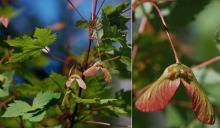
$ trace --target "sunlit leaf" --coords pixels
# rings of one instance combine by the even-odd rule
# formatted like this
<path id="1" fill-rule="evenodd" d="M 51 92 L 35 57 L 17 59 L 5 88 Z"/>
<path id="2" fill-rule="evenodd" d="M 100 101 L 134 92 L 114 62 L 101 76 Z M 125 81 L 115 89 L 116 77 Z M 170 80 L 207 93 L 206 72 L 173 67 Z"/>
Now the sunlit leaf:
<path id="1" fill-rule="evenodd" d="M 9 63 L 23 62 L 23 61 L 28 59 L 32 57 L 36 57 L 41 55 L 42 53 L 42 49 L 43 49 L 56 40 L 56 36 L 54 34 L 53 35 L 51 30 L 46 28 L 47 29 L 36 28 L 36 29 L 33 36 L 35 37 L 33 38 L 30 36 L 25 35 L 21 37 L 18 37 L 14 39 L 9 39 L 5 41 L 11 46 L 20 49 L 20 52 L 17 52 L 13 53 L 12 57 L 10 58 Z"/>
<path id="2" fill-rule="evenodd" d="M 31 106 L 25 102 L 16 100 L 15 99 L 14 103 L 9 104 L 9 107 L 8 108 L 2 116 L 3 117 L 16 117 L 21 116 L 25 113 L 31 110 Z"/>
<path id="3" fill-rule="evenodd" d="M 23 115 L 23 119 L 28 120 L 32 122 L 38 122 L 42 120 L 43 120 L 44 116 L 45 118 L 46 112 L 47 111 L 42 111 L 44 112 L 36 113 L 26 113 Z"/>
<path id="4" fill-rule="evenodd" d="M 37 109 L 42 108 L 46 105 L 53 99 L 59 99 L 60 97 L 60 93 L 55 93 L 48 91 L 46 92 L 43 93 L 43 92 L 38 93 L 36 97 L 34 98 L 32 107 L 34 108 L 32 109 Z"/>

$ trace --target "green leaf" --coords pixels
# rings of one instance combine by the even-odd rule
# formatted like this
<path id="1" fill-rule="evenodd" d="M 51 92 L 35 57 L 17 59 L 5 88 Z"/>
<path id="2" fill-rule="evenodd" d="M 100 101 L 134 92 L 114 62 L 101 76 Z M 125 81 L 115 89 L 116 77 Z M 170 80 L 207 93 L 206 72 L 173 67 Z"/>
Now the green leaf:
<path id="1" fill-rule="evenodd" d="M 62 88 L 62 86 L 63 88 L 67 80 L 67 78 L 57 73 L 53 72 L 52 72 L 49 78 L 50 79 L 55 83 L 56 83 L 56 85 Z"/>
<path id="2" fill-rule="evenodd" d="M 172 9 L 170 14 L 168 18 L 168 23 L 170 27 L 175 28 L 179 27 L 178 28 L 182 27 L 186 25 L 190 22 L 194 20 L 197 14 L 203 10 L 210 2 L 210 0 L 180 0 L 176 1 L 175 5 Z M 194 5 L 193 7 L 189 7 L 192 5 Z M 184 17 L 186 18 L 183 18 Z"/>
<path id="3" fill-rule="evenodd" d="M 23 119 L 30 120 L 28 121 L 34 122 L 38 122 L 42 120 L 43 120 L 44 116 L 46 115 L 46 111 L 41 112 L 36 114 L 37 113 L 26 113 L 23 115 Z"/>
<path id="4" fill-rule="evenodd" d="M 129 71 L 131 71 L 131 58 L 125 56 L 121 56 L 120 61 L 125 64 L 127 65 L 128 72 Z"/>
<path id="5" fill-rule="evenodd" d="M 6 17 L 12 18 L 18 15 L 21 11 L 19 10 L 14 10 L 11 6 L 7 5 L 4 5 L 0 7 L 0 16 L 8 16 Z"/>
<path id="6" fill-rule="evenodd" d="M 21 116 L 25 113 L 31 110 L 32 108 L 30 105 L 23 101 L 15 100 L 14 103 L 9 104 L 9 106 L 6 110 L 4 114 L 3 113 L 2 117 L 16 117 Z"/>
<path id="7" fill-rule="evenodd" d="M 46 105 L 53 99 L 59 99 L 60 97 L 60 93 L 55 93 L 48 91 L 46 92 L 43 93 L 43 92 L 38 93 L 36 97 L 34 98 L 33 102 L 32 109 L 41 109 Z"/>
<path id="8" fill-rule="evenodd" d="M 100 104 L 105 104 L 115 101 L 117 101 L 117 99 L 102 99 L 98 102 L 100 102 Z"/>
<path id="9" fill-rule="evenodd" d="M 18 38 L 6 40 L 6 44 L 7 43 L 11 46 L 16 48 L 19 49 L 18 52 L 13 53 L 13 54 L 8 63 L 11 63 L 22 62 L 32 57 L 37 57 L 41 55 L 42 53 L 42 49 L 43 49 L 56 40 L 56 36 L 54 35 L 50 29 L 46 28 L 36 28 L 35 32 L 34 33 L 33 37 L 25 35 L 21 37 L 16 37 Z"/>
<path id="10" fill-rule="evenodd" d="M 126 114 L 128 113 L 124 110 L 125 109 L 120 107 L 116 107 L 110 106 L 112 107 L 108 107 L 109 109 L 117 114 Z"/>
<path id="11" fill-rule="evenodd" d="M 25 119 L 28 120 L 32 122 L 38 122 L 42 120 L 46 114 L 46 111 L 44 109 L 45 106 L 50 103 L 51 100 L 55 99 L 59 99 L 60 95 L 60 93 L 55 93 L 49 91 L 42 93 L 43 92 L 38 93 L 38 95 L 34 98 L 32 106 L 23 101 L 19 101 L 15 100 L 14 103 L 9 104 L 8 110 L 7 108 L 5 112 L 2 116 L 3 117 L 15 117 L 22 116 L 24 120 Z"/>
<path id="12" fill-rule="evenodd" d="M 52 72 L 48 78 L 42 80 L 42 79 L 37 78 L 37 76 L 32 73 L 25 71 L 21 71 L 23 72 L 19 72 L 19 75 L 23 76 L 23 78 L 30 84 L 27 84 L 17 85 L 17 91 L 18 95 L 23 96 L 21 97 L 26 97 L 27 95 L 32 96 L 38 95 L 37 94 L 37 93 L 45 90 L 49 90 L 55 92 L 60 92 L 64 91 L 65 84 L 67 80 L 66 77 L 61 75 L 54 72 Z"/>
<path id="13" fill-rule="evenodd" d="M 216 45 L 219 51 L 220 51 L 220 31 L 219 29 L 217 33 L 216 34 L 216 38 L 215 36 L 216 40 Z"/>
<path id="14" fill-rule="evenodd" d="M 5 41 L 9 44 L 9 45 L 14 47 L 18 47 L 22 48 L 24 44 L 25 45 L 28 45 L 32 39 L 32 38 L 26 35 L 23 35 L 25 36 L 15 38 L 15 39 Z"/>
<path id="15" fill-rule="evenodd" d="M 81 28 L 89 28 L 89 22 L 85 20 L 80 20 L 76 22 L 75 26 Z"/>
<path id="16" fill-rule="evenodd" d="M 103 27 L 102 26 L 103 31 L 103 35 L 102 38 L 103 42 L 107 43 L 120 42 L 124 47 L 126 44 L 126 38 L 127 32 L 124 31 L 127 29 L 126 24 L 129 20 L 129 19 L 122 15 L 123 11 L 128 7 L 128 4 L 122 3 L 114 7 L 111 5 L 105 7 L 102 12 L 102 16 L 101 23 Z"/>
<path id="17" fill-rule="evenodd" d="M 98 98 L 84 99 L 79 97 L 72 93 L 71 93 L 73 98 L 75 98 L 73 99 L 77 101 L 75 102 L 81 103 L 94 104 L 92 103 L 101 104 L 105 104 L 115 101 L 117 101 L 117 99 L 102 99 Z"/>
<path id="18" fill-rule="evenodd" d="M 8 91 L 1 89 L 0 90 L 0 97 L 5 97 L 9 95 Z"/>
<path id="19" fill-rule="evenodd" d="M 13 71 L 11 72 L 6 72 L 2 74 L 0 74 L 0 81 L 2 82 L 2 86 L 1 84 L 0 87 L 3 87 L 1 88 L 0 89 L 0 97 L 5 97 L 9 95 L 9 88 L 11 85 L 12 79 L 13 81 L 14 72 Z"/>
<path id="20" fill-rule="evenodd" d="M 98 103 L 99 99 L 99 98 L 85 99 L 83 99 L 79 97 L 72 93 L 71 92 L 72 96 L 76 102 L 81 103 L 85 103 L 89 104 Z"/>
<path id="21" fill-rule="evenodd" d="M 35 38 L 39 40 L 39 44 L 40 42 L 43 46 L 43 47 L 50 44 L 56 40 L 56 37 L 53 33 L 52 35 L 52 31 L 48 28 L 36 28 L 34 35 Z"/>
<path id="22" fill-rule="evenodd" d="M 108 20 L 107 24 L 108 22 L 110 26 L 115 26 L 119 29 L 122 29 L 123 30 L 127 28 L 126 25 L 126 24 L 129 20 L 129 18 L 126 18 L 126 17 L 122 15 L 123 11 L 128 7 L 129 7 L 129 4 L 127 3 L 123 3 L 119 4 L 116 6 L 111 5 L 111 4 L 107 6 L 103 9 L 103 15 L 105 15 Z"/>

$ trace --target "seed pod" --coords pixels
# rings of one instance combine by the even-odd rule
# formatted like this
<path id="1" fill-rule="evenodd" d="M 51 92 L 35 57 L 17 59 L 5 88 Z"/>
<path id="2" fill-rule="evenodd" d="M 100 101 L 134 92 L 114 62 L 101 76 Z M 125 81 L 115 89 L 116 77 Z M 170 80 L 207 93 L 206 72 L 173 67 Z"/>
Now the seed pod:
<path id="1" fill-rule="evenodd" d="M 94 65 L 90 67 L 90 68 L 83 72 L 83 75 L 86 77 L 90 77 L 95 75 L 100 68 L 101 67 L 97 67 Z"/>
<path id="2" fill-rule="evenodd" d="M 109 72 L 106 68 L 101 68 L 101 70 L 103 74 L 104 78 L 106 82 L 111 83 L 112 82 L 112 78 L 110 73 Z"/>
<path id="3" fill-rule="evenodd" d="M 85 71 L 84 70 L 83 74 L 85 77 L 89 77 L 93 76 L 99 71 L 101 71 L 103 75 L 106 82 L 110 83 L 112 80 L 111 74 L 109 72 L 104 66 L 104 63 L 100 61 L 97 62 L 92 66 Z"/>
<path id="4" fill-rule="evenodd" d="M 214 112 L 212 106 L 209 101 L 208 98 L 202 88 L 197 81 L 191 69 L 188 67 L 182 64 L 174 64 L 170 66 L 166 68 L 166 69 L 159 79 L 152 84 L 138 99 L 135 104 L 136 108 L 144 112 L 151 112 L 160 110 L 166 107 L 169 102 L 172 98 L 180 84 L 180 82 L 182 82 L 188 93 L 192 98 L 192 105 L 193 111 L 195 114 L 198 120 L 199 120 L 205 124 L 214 124 L 215 120 L 215 117 Z"/>
<path id="5" fill-rule="evenodd" d="M 75 74 L 73 75 L 71 75 L 67 81 L 66 83 L 66 87 L 69 88 L 70 88 L 72 84 L 76 79 L 76 81 L 81 88 L 86 89 L 86 84 L 85 83 L 79 75 Z"/>

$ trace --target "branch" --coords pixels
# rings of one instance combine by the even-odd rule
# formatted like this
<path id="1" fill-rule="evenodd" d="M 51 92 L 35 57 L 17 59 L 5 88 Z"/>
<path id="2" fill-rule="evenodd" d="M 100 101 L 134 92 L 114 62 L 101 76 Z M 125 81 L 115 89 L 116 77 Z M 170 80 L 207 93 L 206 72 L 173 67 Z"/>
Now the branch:
<path id="1" fill-rule="evenodd" d="M 172 2 L 176 2 L 176 0 L 141 0 L 137 1 L 139 0 L 135 1 L 137 0 L 132 0 L 133 6 L 136 6 L 135 8 L 136 10 L 137 6 L 142 5 L 143 3 L 148 2 L 154 2 L 161 3 Z M 134 1 L 134 2 L 133 3 L 133 1 Z"/>
<path id="2" fill-rule="evenodd" d="M 13 96 L 10 97 L 6 99 L 2 102 L 0 102 L 0 107 L 5 107 L 6 108 L 8 103 L 13 100 L 17 97 L 17 93 L 16 88 L 14 84 L 14 81 L 12 81 L 11 84 L 12 84 L 13 92 Z"/>
<path id="3" fill-rule="evenodd" d="M 64 60 L 63 60 L 52 53 L 50 51 L 48 54 L 54 59 L 62 63 L 64 63 Z"/>
<path id="4" fill-rule="evenodd" d="M 2 102 L 0 102 L 0 107 L 3 107 L 4 106 L 12 100 L 16 98 L 13 96 L 10 97 L 6 99 Z"/>
<path id="5" fill-rule="evenodd" d="M 113 57 L 102 61 L 104 62 L 116 60 L 121 58 L 121 56 L 117 56 Z"/>
<path id="6" fill-rule="evenodd" d="M 44 48 L 43 51 L 44 54 L 48 54 L 49 55 L 54 59 L 62 63 L 64 63 L 64 60 L 63 60 L 52 53 L 49 48 Z"/>
<path id="7" fill-rule="evenodd" d="M 92 3 L 92 11 L 91 22 L 89 28 L 90 28 L 89 31 L 89 41 L 86 57 L 84 63 L 83 70 L 82 68 L 82 73 L 85 71 L 88 66 L 88 62 L 90 54 L 91 49 L 91 45 L 93 41 L 93 37 L 92 39 L 94 25 L 96 18 L 96 14 L 95 16 L 97 5 L 98 0 L 93 1 L 95 0 L 93 0 Z M 76 117 L 80 104 L 78 103 L 76 103 L 76 105 L 74 109 L 74 111 L 70 120 L 71 121 L 70 126 L 70 128 L 73 128 L 74 125 L 76 121 L 75 122 L 75 117 Z M 82 88 L 80 88 L 78 93 L 78 97 L 81 97 L 82 92 Z M 83 75 L 82 77 L 83 81 L 85 78 Z"/>
<path id="8" fill-rule="evenodd" d="M 73 3 L 69 0 L 67 0 L 68 2 L 79 15 L 80 16 L 82 20 L 86 20 L 84 17 L 78 10 Z"/>
<path id="9" fill-rule="evenodd" d="M 159 15 L 165 30 L 167 36 L 169 40 L 169 42 L 171 46 L 173 52 L 176 62 L 176 63 L 180 63 L 178 56 L 176 51 L 172 40 L 169 31 L 168 33 L 168 28 L 163 16 L 162 15 L 161 11 L 157 4 L 158 3 L 152 2 L 151 3 L 158 13 Z"/>
<path id="10" fill-rule="evenodd" d="M 191 67 L 191 69 L 198 69 L 206 66 L 220 60 L 220 56 L 216 56 L 218 57 L 215 57 L 206 61 L 202 63 Z"/>
<path id="11" fill-rule="evenodd" d="M 19 116 L 20 122 L 20 128 L 26 128 L 24 126 L 24 122 L 22 116 Z"/>
<path id="12" fill-rule="evenodd" d="M 90 124 L 99 125 L 109 127 L 117 127 L 120 128 L 118 127 L 125 128 L 131 128 L 131 126 L 129 125 L 117 125 L 109 123 L 97 121 L 85 121 L 85 123 Z"/>
<path id="13" fill-rule="evenodd" d="M 156 10 L 160 18 L 165 31 L 167 36 L 173 52 L 176 62 L 176 63 L 180 63 L 180 61 L 178 57 L 177 53 L 175 49 L 174 44 L 172 40 L 169 31 L 168 33 L 168 28 L 163 16 L 160 9 L 157 4 L 155 0 L 143 0 L 138 3 L 136 0 L 131 1 L 133 2 L 132 5 L 133 3 L 132 7 L 133 5 L 133 12 L 137 6 L 141 5 L 146 2 L 150 2 L 152 5 Z M 167 1 L 163 1 L 165 2 L 174 1 L 172 0 L 165 0 Z"/>
<path id="14" fill-rule="evenodd" d="M 0 59 L 0 64 L 2 64 L 7 58 L 8 57 L 4 57 Z"/>
<path id="15" fill-rule="evenodd" d="M 138 50 L 138 45 L 134 45 L 132 51 L 132 62 L 133 64 Z"/>
<path id="16" fill-rule="evenodd" d="M 121 12 L 122 14 L 127 12 L 131 10 L 131 8 L 130 7 L 126 9 Z"/>
<path id="17" fill-rule="evenodd" d="M 103 0 L 97 12 L 96 16 L 98 16 L 99 13 L 106 0 Z"/>
<path id="18" fill-rule="evenodd" d="M 13 90 L 13 95 L 15 99 L 17 96 L 17 91 L 15 86 L 14 81 L 11 82 Z"/>

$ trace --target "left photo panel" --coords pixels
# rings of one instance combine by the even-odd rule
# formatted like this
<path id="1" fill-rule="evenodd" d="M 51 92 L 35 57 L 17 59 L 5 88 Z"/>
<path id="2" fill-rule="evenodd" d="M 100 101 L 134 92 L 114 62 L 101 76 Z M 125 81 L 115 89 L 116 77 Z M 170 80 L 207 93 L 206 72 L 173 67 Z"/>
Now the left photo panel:
<path id="1" fill-rule="evenodd" d="M 39 0 L 35 1 L 25 0 L 1 0 L 0 3 L 0 128 L 109 128 L 131 128 L 131 113 L 132 109 L 131 104 L 131 19 L 131 0 L 125 0 Z"/>

